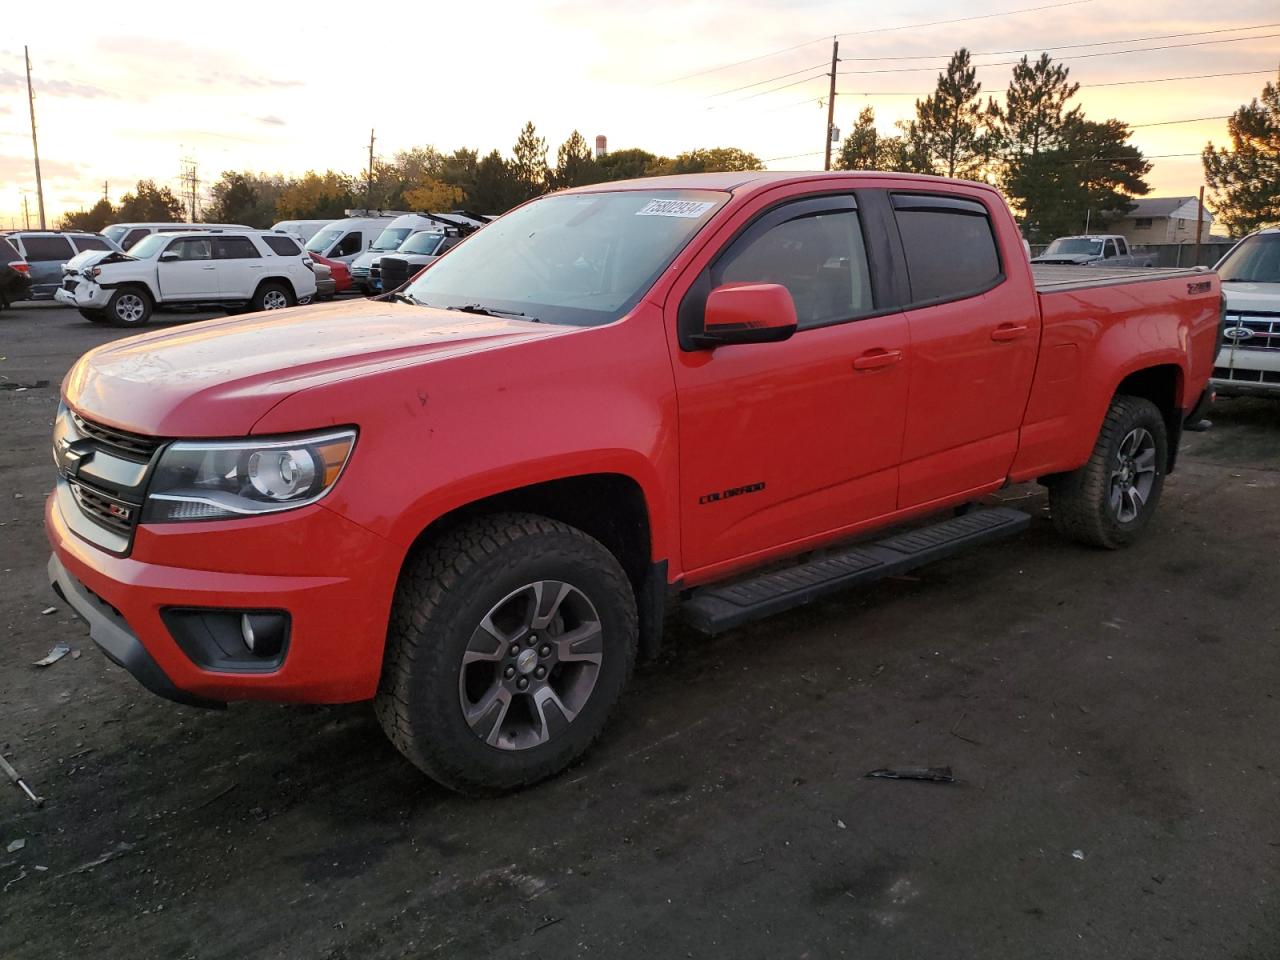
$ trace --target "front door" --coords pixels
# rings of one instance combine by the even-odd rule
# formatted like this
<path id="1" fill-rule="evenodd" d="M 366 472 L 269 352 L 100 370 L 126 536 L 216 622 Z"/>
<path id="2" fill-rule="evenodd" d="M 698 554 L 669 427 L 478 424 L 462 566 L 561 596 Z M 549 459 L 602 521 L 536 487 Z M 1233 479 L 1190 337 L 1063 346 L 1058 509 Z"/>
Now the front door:
<path id="1" fill-rule="evenodd" d="M 179 238 L 171 242 L 163 254 L 177 254 L 178 259 L 161 261 L 157 265 L 158 284 L 162 300 L 182 300 L 215 299 L 219 298 L 219 286 L 217 270 L 212 258 L 212 242 L 210 237 Z"/>
<path id="2" fill-rule="evenodd" d="M 787 342 L 691 349 L 686 335 L 674 351 L 679 414 L 680 484 L 683 567 L 694 578 L 796 549 L 799 545 L 893 511 L 906 404 L 908 335 L 904 315 L 876 309 L 889 295 L 872 276 L 882 242 L 864 240 L 864 223 L 852 193 L 757 202 L 754 218 L 702 269 L 677 308 L 670 305 L 668 317 L 686 331 L 701 324 L 701 306 L 710 290 L 722 284 L 755 281 L 786 285 L 795 303 L 799 329 Z"/>
<path id="3" fill-rule="evenodd" d="M 906 192 L 890 196 L 909 278 L 911 306 L 907 310 L 912 358 L 898 507 L 909 508 L 1003 483 L 1015 455 L 1036 363 L 1040 329 L 1038 300 L 1026 269 L 1005 271 L 998 250 L 1021 250 L 1021 242 L 1007 216 L 993 219 L 981 200 Z M 995 222 L 1008 234 L 998 246 Z"/>

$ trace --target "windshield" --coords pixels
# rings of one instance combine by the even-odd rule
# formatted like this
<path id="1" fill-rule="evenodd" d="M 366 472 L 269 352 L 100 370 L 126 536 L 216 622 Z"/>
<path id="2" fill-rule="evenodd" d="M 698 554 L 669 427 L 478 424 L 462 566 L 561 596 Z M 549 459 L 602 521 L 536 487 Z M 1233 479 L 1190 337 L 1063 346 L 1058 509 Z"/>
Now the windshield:
<path id="1" fill-rule="evenodd" d="M 172 234 L 158 233 L 153 233 L 142 238 L 126 252 L 129 256 L 139 259 L 148 259 L 164 247 L 172 238 Z"/>
<path id="2" fill-rule="evenodd" d="M 1056 254 L 1061 255 L 1101 255 L 1103 247 L 1103 241 L 1085 238 L 1060 238 L 1054 240 L 1045 251 L 1046 255 Z"/>
<path id="3" fill-rule="evenodd" d="M 542 198 L 496 220 L 473 235 L 420 276 L 405 292 L 426 305 L 441 307 L 479 305 L 496 311 L 521 313 L 548 322 L 587 326 L 614 322 L 631 309 L 683 247 L 729 197 L 721 192 L 671 189 L 554 195 Z"/>
<path id="4" fill-rule="evenodd" d="M 444 238 L 444 233 L 422 231 L 413 235 L 400 246 L 398 252 L 411 254 L 430 255 L 434 253 Z"/>
<path id="5" fill-rule="evenodd" d="M 412 232 L 412 228 L 385 228 L 371 246 L 370 250 L 384 252 L 395 250 Z"/>
<path id="6" fill-rule="evenodd" d="M 108 227 L 103 231 L 103 235 L 118 245 L 124 237 L 128 230 L 127 225 L 117 225 Z"/>
<path id="7" fill-rule="evenodd" d="M 1217 267 L 1221 281 L 1271 283 L 1280 283 L 1280 233 L 1254 235 L 1244 240 L 1230 252 Z"/>
<path id="8" fill-rule="evenodd" d="M 322 253 L 337 240 L 344 235 L 344 230 L 340 228 L 326 228 L 316 233 L 306 244 L 305 249 L 311 252 Z"/>

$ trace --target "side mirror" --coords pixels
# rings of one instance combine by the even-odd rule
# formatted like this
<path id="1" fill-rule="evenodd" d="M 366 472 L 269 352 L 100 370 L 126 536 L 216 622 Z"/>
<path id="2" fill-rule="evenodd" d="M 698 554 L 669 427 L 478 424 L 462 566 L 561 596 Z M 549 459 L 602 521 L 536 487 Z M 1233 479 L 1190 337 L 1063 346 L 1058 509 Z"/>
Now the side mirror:
<path id="1" fill-rule="evenodd" d="M 785 286 L 771 283 L 745 283 L 717 287 L 708 295 L 704 311 L 704 330 L 691 338 L 696 347 L 709 349 L 724 345 L 777 342 L 790 338 L 797 328 L 797 318 L 793 299 Z"/>
<path id="2" fill-rule="evenodd" d="M 159 259 L 158 257 L 159 262 L 174 262 L 179 260 L 180 258 L 178 253 L 173 251 L 167 251 L 160 254 Z"/>

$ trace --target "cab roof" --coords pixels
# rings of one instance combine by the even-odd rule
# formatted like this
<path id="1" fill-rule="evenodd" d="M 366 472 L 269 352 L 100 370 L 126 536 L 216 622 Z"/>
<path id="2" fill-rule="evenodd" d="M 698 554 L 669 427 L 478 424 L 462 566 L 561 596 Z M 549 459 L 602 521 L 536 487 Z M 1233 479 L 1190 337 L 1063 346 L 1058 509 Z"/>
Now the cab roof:
<path id="1" fill-rule="evenodd" d="M 585 193 L 618 190 L 643 190 L 668 189 L 705 190 L 744 194 L 780 184 L 791 182 L 846 180 L 861 182 L 885 179 L 918 181 L 922 184 L 960 184 L 994 190 L 990 185 L 969 181 L 959 181 L 935 176 L 894 172 L 867 171 L 727 171 L 723 172 L 669 175 L 592 184 L 563 191 L 567 193 Z"/>

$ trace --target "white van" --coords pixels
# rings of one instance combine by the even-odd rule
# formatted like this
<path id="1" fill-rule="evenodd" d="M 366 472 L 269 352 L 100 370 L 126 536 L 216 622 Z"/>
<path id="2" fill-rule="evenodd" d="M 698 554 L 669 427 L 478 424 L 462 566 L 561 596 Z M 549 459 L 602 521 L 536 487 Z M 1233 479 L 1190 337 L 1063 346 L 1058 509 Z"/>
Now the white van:
<path id="1" fill-rule="evenodd" d="M 320 230 L 334 221 L 326 219 L 313 219 L 311 220 L 288 220 L 280 221 L 272 225 L 271 231 L 284 233 L 294 236 L 301 243 L 305 243 Z"/>
<path id="2" fill-rule="evenodd" d="M 216 232 L 226 230 L 250 230 L 255 229 L 244 224 L 152 222 L 154 223 L 121 223 L 109 225 L 102 230 L 102 234 L 115 243 L 126 252 L 136 243 L 147 235 L 158 232 L 170 233 L 197 230 L 204 230 Z"/>
<path id="3" fill-rule="evenodd" d="M 392 214 L 377 216 L 355 216 L 330 222 L 307 241 L 305 248 L 308 252 L 349 264 L 359 255 L 370 248 L 375 240 L 396 216 Z"/>
<path id="4" fill-rule="evenodd" d="M 350 269 L 353 286 L 367 294 L 374 292 L 370 276 L 372 267 L 382 254 L 394 251 L 413 234 L 420 231 L 440 228 L 440 224 L 421 214 L 406 214 L 397 217 L 388 223 L 370 247 L 351 262 Z"/>

